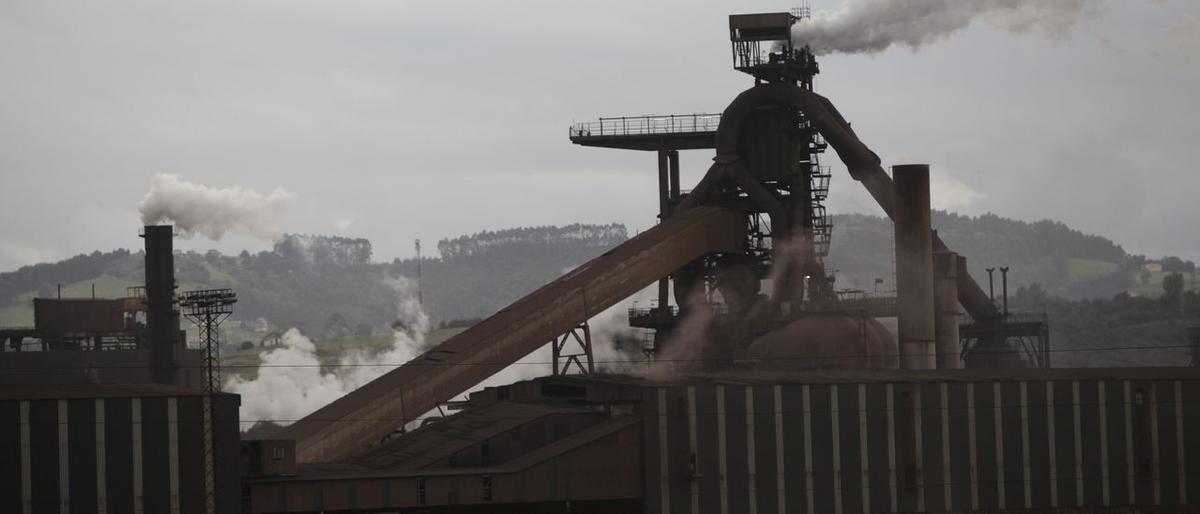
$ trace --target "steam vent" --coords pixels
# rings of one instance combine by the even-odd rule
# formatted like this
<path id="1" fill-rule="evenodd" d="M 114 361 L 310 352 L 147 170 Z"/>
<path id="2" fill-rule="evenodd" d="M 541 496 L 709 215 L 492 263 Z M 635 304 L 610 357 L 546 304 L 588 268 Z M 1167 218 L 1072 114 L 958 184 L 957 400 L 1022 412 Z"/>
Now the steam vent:
<path id="1" fill-rule="evenodd" d="M 126 349 L 151 365 L 138 387 L 88 383 L 8 390 L 0 398 L 0 512 L 448 513 L 849 514 L 944 512 L 1200 513 L 1200 377 L 1195 368 L 1054 368 L 1046 316 L 1008 311 L 1006 274 L 1000 297 L 976 283 L 968 260 L 946 244 L 932 228 L 929 164 L 883 164 L 826 96 L 816 90 L 817 55 L 791 35 L 813 19 L 799 11 L 728 16 L 732 66 L 746 81 L 719 113 L 604 117 L 568 127 L 570 144 L 643 153 L 657 172 L 657 223 L 406 362 L 296 421 L 236 440 L 236 396 L 194 386 L 213 383 L 214 354 L 185 349 L 179 331 L 179 306 L 196 308 L 195 295 L 175 296 L 170 227 L 146 227 L 146 286 L 136 305 L 148 321 Z M 895 276 L 881 291 L 850 290 L 839 284 L 829 245 L 837 233 L 825 208 L 835 155 L 850 187 L 863 187 L 893 223 Z M 627 359 L 596 359 L 590 320 L 648 289 L 654 302 L 626 310 L 644 354 Z M 465 392 L 547 345 L 553 356 L 542 377 Z M 65 340 L 63 348 L 1 353 L 0 369 L 25 367 L 9 356 L 52 361 L 83 341 Z M 701 153 L 707 166 L 696 183 L 681 183 L 681 151 Z M 224 307 L 232 308 L 233 291 L 218 290 Z M 1200 356 L 1200 328 L 1190 333 Z"/>

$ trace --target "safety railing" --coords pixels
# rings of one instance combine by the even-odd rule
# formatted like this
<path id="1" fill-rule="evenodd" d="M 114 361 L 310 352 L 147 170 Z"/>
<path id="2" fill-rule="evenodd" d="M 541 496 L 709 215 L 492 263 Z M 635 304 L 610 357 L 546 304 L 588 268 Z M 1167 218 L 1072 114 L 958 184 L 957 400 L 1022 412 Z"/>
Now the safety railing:
<path id="1" fill-rule="evenodd" d="M 1049 320 L 1048 314 L 1043 312 L 1010 312 L 1003 318 L 1003 322 L 1007 324 L 1038 323 L 1047 324 Z M 960 323 L 968 324 L 977 322 L 969 314 L 961 313 L 959 317 Z"/>
<path id="2" fill-rule="evenodd" d="M 626 117 L 601 118 L 597 121 L 578 123 L 571 126 L 569 132 L 570 138 L 609 136 L 627 136 L 665 134 L 679 134 L 709 132 L 715 132 L 719 126 L 721 113 L 698 113 L 687 115 L 650 115 Z"/>

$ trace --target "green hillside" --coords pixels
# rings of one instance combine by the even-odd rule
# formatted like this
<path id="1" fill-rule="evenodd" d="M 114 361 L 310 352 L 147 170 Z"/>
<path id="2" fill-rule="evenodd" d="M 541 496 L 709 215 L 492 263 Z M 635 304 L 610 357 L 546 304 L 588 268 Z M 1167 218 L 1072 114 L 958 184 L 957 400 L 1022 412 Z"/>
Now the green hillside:
<path id="1" fill-rule="evenodd" d="M 1003 218 L 992 214 L 972 217 L 934 210 L 931 224 L 951 249 L 967 257 L 969 270 L 973 277 L 986 288 L 989 280 L 985 268 L 1009 267 L 1009 290 L 1038 283 L 1052 295 L 1071 299 L 1108 298 L 1122 292 L 1138 295 L 1158 296 L 1162 292 L 1161 283 L 1164 273 L 1151 273 L 1146 283 L 1142 282 L 1142 265 L 1148 261 L 1145 256 L 1128 254 L 1120 245 L 1100 236 L 1085 234 L 1061 223 L 1045 220 L 1032 223 Z M 873 290 L 875 278 L 884 279 L 880 290 L 891 290 L 893 286 L 893 229 L 890 221 L 882 217 L 852 214 L 831 216 L 834 227 L 830 254 L 826 260 L 828 267 L 837 270 L 838 287 Z M 1000 274 L 995 272 L 997 295 L 1000 289 Z M 1176 259 L 1184 269 L 1190 264 Z"/>
<path id="2" fill-rule="evenodd" d="M 182 290 L 230 287 L 240 296 L 232 320 L 223 325 L 227 342 L 258 341 L 263 335 L 252 330 L 261 318 L 276 332 L 296 327 L 315 340 L 324 341 L 391 333 L 391 325 L 398 317 L 402 302 L 416 297 L 416 260 L 372 262 L 369 240 L 322 236 L 289 235 L 277 243 L 272 251 L 231 256 L 214 251 L 176 253 L 176 278 Z M 532 227 L 475 234 L 439 241 L 437 256 L 421 260 L 423 308 L 433 322 L 484 317 L 576 266 L 607 251 L 628 238 L 623 225 L 574 225 L 559 227 Z M 94 284 L 96 297 L 123 297 L 128 287 L 142 284 L 144 254 L 123 249 L 76 256 L 60 262 L 35 265 L 0 274 L 0 326 L 27 326 L 33 324 L 32 298 L 54 298 L 61 283 L 63 297 L 91 297 Z"/>

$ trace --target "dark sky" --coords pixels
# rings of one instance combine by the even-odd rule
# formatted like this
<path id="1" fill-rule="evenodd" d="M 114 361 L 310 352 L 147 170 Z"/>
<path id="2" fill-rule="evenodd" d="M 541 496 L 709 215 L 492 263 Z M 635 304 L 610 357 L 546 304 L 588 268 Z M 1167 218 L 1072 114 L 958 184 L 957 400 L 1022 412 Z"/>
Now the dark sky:
<path id="1" fill-rule="evenodd" d="M 242 186 L 266 194 L 281 187 L 297 198 L 281 223 L 286 231 L 370 237 L 379 260 L 411 255 L 414 237 L 432 243 L 441 237 L 522 225 L 623 222 L 635 231 L 652 225 L 656 208 L 653 154 L 577 148 L 567 140 L 568 125 L 600 116 L 719 111 L 752 81 L 731 69 L 726 14 L 787 9 L 791 4 L 764 2 L 128 2 L 77 3 L 21 1 L 0 4 L 0 192 L 0 271 L 89 250 L 139 246 L 137 206 L 159 172 L 215 187 Z M 928 162 L 933 166 L 935 205 L 971 215 L 989 212 L 1030 221 L 1048 217 L 1113 239 L 1132 252 L 1200 259 L 1198 145 L 1200 109 L 1200 3 L 1192 1 L 1110 0 L 1069 37 L 1009 34 L 981 22 L 919 53 L 898 47 L 873 56 L 826 56 L 816 88 L 833 101 L 885 163 Z M 836 173 L 829 202 L 832 212 L 878 212 L 829 154 Z M 271 243 L 236 234 L 215 242 L 199 237 L 179 243 L 183 248 L 259 251 Z M 685 188 L 699 178 L 712 154 L 690 151 L 683 159 Z M 836 9 L 838 0 L 814 0 L 816 9 Z"/>

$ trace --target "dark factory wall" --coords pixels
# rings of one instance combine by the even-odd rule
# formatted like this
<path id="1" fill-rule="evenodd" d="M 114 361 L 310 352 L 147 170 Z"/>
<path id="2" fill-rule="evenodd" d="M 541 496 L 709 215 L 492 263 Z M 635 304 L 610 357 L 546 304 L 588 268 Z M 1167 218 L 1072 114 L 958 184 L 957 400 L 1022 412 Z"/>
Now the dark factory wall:
<path id="1" fill-rule="evenodd" d="M 143 384 L 154 383 L 151 367 L 151 351 L 142 350 L 63 351 L 0 352 L 0 385 L 55 384 Z M 179 348 L 171 354 L 170 371 L 178 378 L 173 384 L 188 387 L 199 387 L 203 376 L 203 351 Z"/>
<path id="2" fill-rule="evenodd" d="M 1200 379 L 1190 375 L 1185 379 L 968 382 L 964 381 L 759 385 L 700 385 L 651 389 L 645 403 L 646 513 L 789 512 L 847 514 L 1185 505 L 1200 497 Z"/>
<path id="3" fill-rule="evenodd" d="M 201 396 L 156 396 L 140 398 L 119 397 L 66 399 L 0 400 L 0 483 L 0 513 L 134 513 L 203 512 L 204 502 L 202 403 Z M 238 473 L 237 396 L 223 394 L 217 398 L 218 424 L 214 440 L 222 471 L 218 472 L 218 512 L 238 512 Z"/>

